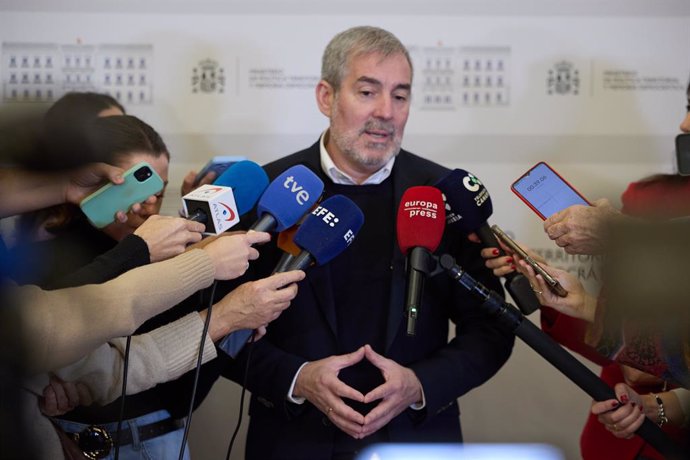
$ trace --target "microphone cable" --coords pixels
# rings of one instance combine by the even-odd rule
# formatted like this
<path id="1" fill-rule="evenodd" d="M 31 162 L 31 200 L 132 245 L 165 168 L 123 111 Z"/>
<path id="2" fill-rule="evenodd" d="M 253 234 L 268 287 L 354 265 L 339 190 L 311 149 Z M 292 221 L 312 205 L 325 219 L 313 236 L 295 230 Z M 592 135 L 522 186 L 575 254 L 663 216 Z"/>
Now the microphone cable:
<path id="1" fill-rule="evenodd" d="M 249 366 L 253 349 L 254 341 L 254 332 L 247 340 L 246 346 L 248 347 L 248 352 L 245 368 L 240 398 L 239 415 L 238 413 L 237 423 L 230 441 L 226 455 L 226 460 L 229 460 L 237 435 L 240 429 L 242 420 L 248 376 Z"/>
<path id="2" fill-rule="evenodd" d="M 186 443 L 188 436 L 191 423 L 194 404 L 202 360 L 206 337 L 209 327 L 212 314 L 212 309 L 213 301 L 217 284 L 217 281 L 214 281 L 211 290 L 207 308 L 208 312 L 204 324 L 199 349 L 191 398 L 183 437 L 178 458 L 178 460 L 183 460 Z"/>
<path id="3" fill-rule="evenodd" d="M 128 335 L 127 337 L 124 358 L 123 369 L 123 378 L 121 394 L 121 400 L 115 438 L 115 445 L 114 460 L 119 460 L 119 451 L 120 443 L 119 445 L 121 426 L 123 421 L 125 405 L 128 370 L 130 348 L 132 336 Z"/>

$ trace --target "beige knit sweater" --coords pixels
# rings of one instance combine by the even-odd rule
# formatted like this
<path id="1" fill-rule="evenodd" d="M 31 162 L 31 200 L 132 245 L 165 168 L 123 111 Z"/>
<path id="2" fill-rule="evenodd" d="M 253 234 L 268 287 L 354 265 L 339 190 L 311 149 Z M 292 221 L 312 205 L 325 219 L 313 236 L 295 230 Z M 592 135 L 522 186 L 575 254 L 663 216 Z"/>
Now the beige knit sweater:
<path id="1" fill-rule="evenodd" d="M 193 250 L 172 259 L 132 270 L 107 283 L 53 291 L 44 291 L 32 286 L 20 287 L 24 325 L 31 355 L 31 370 L 43 374 L 36 374 L 27 382 L 23 396 L 23 406 L 42 459 L 62 459 L 62 452 L 59 440 L 50 421 L 39 412 L 38 399 L 48 382 L 48 369 L 64 380 L 77 383 L 86 387 L 90 400 L 81 403 L 106 404 L 118 398 L 123 376 L 122 367 L 125 338 L 111 338 L 130 334 L 147 319 L 176 304 L 196 291 L 208 286 L 213 280 L 214 270 L 209 257 L 201 250 Z M 132 337 L 127 394 L 134 394 L 180 376 L 195 367 L 203 325 L 199 313 L 191 313 L 183 318 L 148 333 Z M 202 362 L 216 358 L 216 351 L 211 339 L 207 334 Z"/>
<path id="2" fill-rule="evenodd" d="M 51 291 L 44 291 L 35 286 L 24 286 L 16 288 L 21 307 L 24 338 L 30 358 L 29 373 L 33 374 L 54 370 L 72 363 L 112 338 L 131 334 L 148 319 L 175 305 L 193 293 L 210 285 L 215 272 L 210 259 L 204 250 L 195 249 L 168 260 L 134 269 L 106 283 Z"/>

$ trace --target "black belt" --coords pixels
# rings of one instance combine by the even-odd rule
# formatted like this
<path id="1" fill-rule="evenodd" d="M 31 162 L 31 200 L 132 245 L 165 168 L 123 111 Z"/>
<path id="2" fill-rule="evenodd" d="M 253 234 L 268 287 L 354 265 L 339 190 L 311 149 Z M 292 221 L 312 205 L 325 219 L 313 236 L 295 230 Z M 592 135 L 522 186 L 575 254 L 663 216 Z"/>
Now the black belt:
<path id="1" fill-rule="evenodd" d="M 69 434 L 75 441 L 86 457 L 90 459 L 97 459 L 106 457 L 109 454 L 117 438 L 119 447 L 133 443 L 131 428 L 121 428 L 118 439 L 115 432 L 111 433 L 101 427 L 95 425 L 91 425 L 78 433 L 71 433 Z M 138 436 L 140 443 L 166 434 L 184 427 L 184 419 L 176 419 L 168 418 L 162 420 L 138 427 Z"/>

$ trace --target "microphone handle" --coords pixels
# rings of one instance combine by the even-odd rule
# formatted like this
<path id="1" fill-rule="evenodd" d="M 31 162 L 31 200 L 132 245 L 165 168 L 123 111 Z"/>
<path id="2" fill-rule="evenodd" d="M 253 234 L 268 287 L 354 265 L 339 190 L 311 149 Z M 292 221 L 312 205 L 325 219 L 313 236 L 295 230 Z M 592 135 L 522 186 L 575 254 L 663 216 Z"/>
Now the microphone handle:
<path id="1" fill-rule="evenodd" d="M 251 329 L 241 329 L 232 332 L 229 334 L 219 342 L 218 347 L 235 360 L 237 356 L 247 343 L 255 331 Z"/>
<path id="2" fill-rule="evenodd" d="M 421 302 L 421 295 L 424 287 L 425 275 L 419 271 L 411 268 L 408 277 L 408 283 L 406 295 L 406 300 L 407 332 L 407 336 L 415 336 L 416 332 L 416 323 Z"/>
<path id="3" fill-rule="evenodd" d="M 614 390 L 572 355 L 564 349 L 533 323 L 523 319 L 513 333 L 550 363 L 558 370 L 595 400 L 600 401 L 611 399 L 617 399 Z M 688 453 L 683 451 L 661 428 L 645 417 L 643 424 L 634 432 L 647 442 L 658 451 L 667 459 L 680 459 L 687 458 Z"/>
<path id="4" fill-rule="evenodd" d="M 304 250 L 301 253 L 294 257 L 291 263 L 286 267 L 285 271 L 298 270 L 304 270 L 311 265 L 314 261 L 313 257 L 308 251 Z"/>
<path id="5" fill-rule="evenodd" d="M 261 218 L 252 225 L 249 229 L 259 232 L 269 232 L 276 228 L 277 223 L 276 219 L 271 215 L 267 213 L 264 213 Z"/>
<path id="6" fill-rule="evenodd" d="M 509 294 L 513 298 L 520 309 L 527 316 L 542 306 L 539 302 L 528 279 L 522 274 L 518 272 L 512 272 L 504 275 L 505 279 L 504 285 Z M 483 223 L 476 231 L 477 234 L 485 247 L 493 247 L 497 248 L 501 257 L 506 253 L 502 250 L 497 238 L 487 223 Z"/>
<path id="7" fill-rule="evenodd" d="M 206 224 L 208 220 L 208 218 L 207 214 L 200 209 L 197 209 L 195 212 L 188 217 L 186 218 L 189 220 Z"/>
<path id="8" fill-rule="evenodd" d="M 576 358 L 530 321 L 525 319 L 515 307 L 506 302 L 497 294 L 490 290 L 474 279 L 456 264 L 452 257 L 446 254 L 440 257 L 441 267 L 445 269 L 450 276 L 484 302 L 482 307 L 565 376 L 589 395 L 596 401 L 603 401 L 609 399 L 617 399 L 614 390 Z M 656 425 L 647 418 L 635 432 L 668 459 L 678 459 L 687 458 L 687 454 Z"/>
<path id="9" fill-rule="evenodd" d="M 405 309 L 407 320 L 407 336 L 414 336 L 416 333 L 416 322 L 421 305 L 421 299 L 426 276 L 432 271 L 435 264 L 432 260 L 430 252 L 426 249 L 422 247 L 414 247 L 409 251 L 407 260 L 408 280 L 406 292 Z"/>
<path id="10" fill-rule="evenodd" d="M 520 273 L 515 273 L 515 272 L 510 275 L 516 275 L 511 278 L 506 277 L 504 284 L 504 286 L 523 314 L 528 315 L 540 308 L 541 305 L 527 277 Z"/>
<path id="11" fill-rule="evenodd" d="M 292 262 L 296 257 L 291 254 L 286 252 L 281 257 L 272 274 L 279 273 L 287 272 L 287 268 Z"/>

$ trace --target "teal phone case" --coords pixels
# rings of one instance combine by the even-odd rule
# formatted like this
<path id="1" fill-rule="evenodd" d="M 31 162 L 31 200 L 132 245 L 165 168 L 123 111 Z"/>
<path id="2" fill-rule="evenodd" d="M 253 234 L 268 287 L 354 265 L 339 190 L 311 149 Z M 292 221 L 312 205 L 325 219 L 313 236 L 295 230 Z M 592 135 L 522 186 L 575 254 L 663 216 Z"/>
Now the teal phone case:
<path id="1" fill-rule="evenodd" d="M 156 194 L 164 188 L 164 182 L 152 167 L 147 162 L 142 162 L 135 165 L 123 174 L 124 183 L 117 185 L 109 183 L 85 198 L 80 204 L 82 210 L 89 220 L 95 227 L 102 228 L 113 222 L 118 211 L 128 211 L 134 204 L 145 201 L 148 197 Z M 148 168 L 150 175 L 142 168 Z M 142 172 L 137 173 L 141 168 Z"/>

